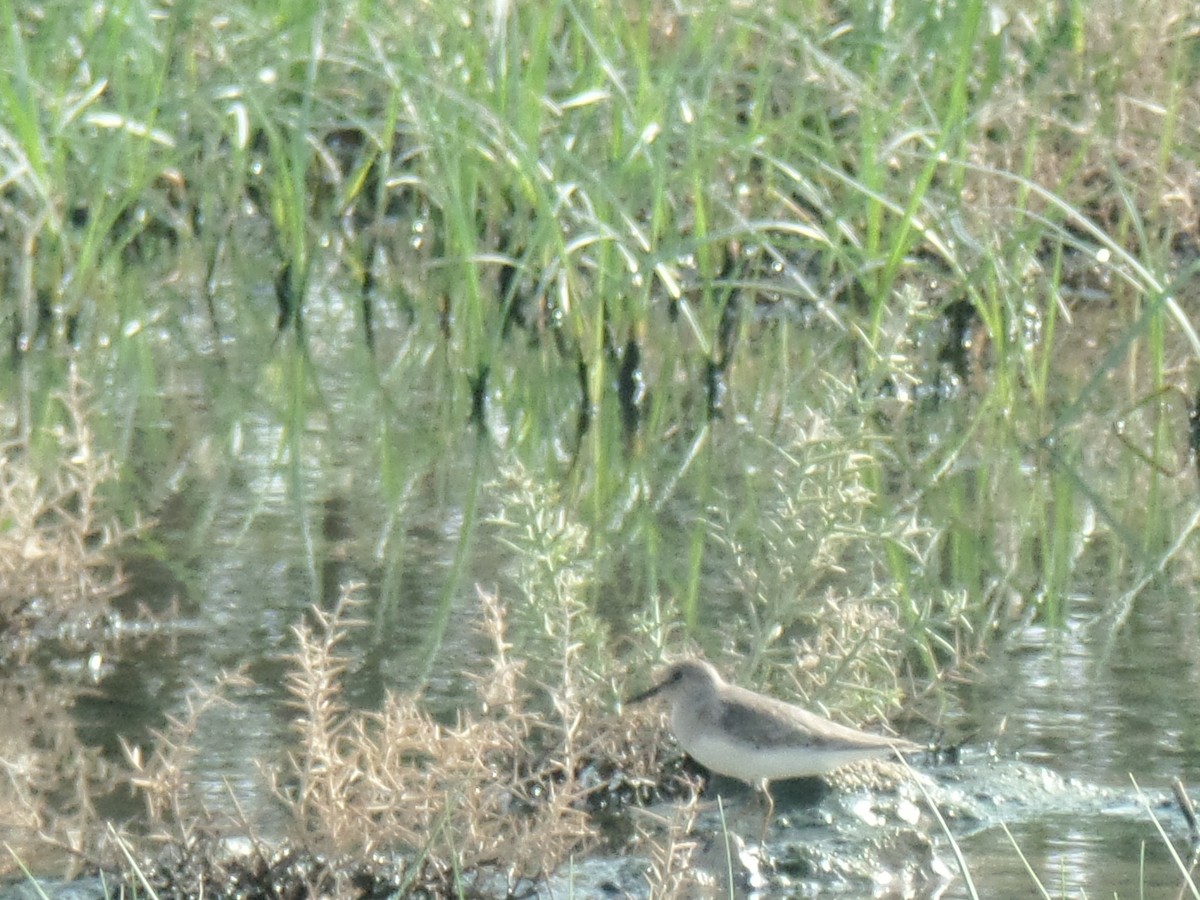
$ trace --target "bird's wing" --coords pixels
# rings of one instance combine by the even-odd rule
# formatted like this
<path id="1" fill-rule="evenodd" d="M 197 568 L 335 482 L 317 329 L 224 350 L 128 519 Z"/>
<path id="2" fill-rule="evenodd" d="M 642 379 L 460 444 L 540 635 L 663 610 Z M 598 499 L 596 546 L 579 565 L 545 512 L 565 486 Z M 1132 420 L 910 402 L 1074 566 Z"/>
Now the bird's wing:
<path id="1" fill-rule="evenodd" d="M 855 748 L 892 748 L 905 749 L 910 745 L 906 740 L 868 733 L 835 722 L 797 706 L 777 699 L 756 694 L 741 688 L 735 688 L 735 693 L 745 702 L 724 704 L 721 714 L 722 725 L 730 732 L 740 734 L 757 745 L 766 744 L 780 745 L 799 744 L 824 749 Z"/>

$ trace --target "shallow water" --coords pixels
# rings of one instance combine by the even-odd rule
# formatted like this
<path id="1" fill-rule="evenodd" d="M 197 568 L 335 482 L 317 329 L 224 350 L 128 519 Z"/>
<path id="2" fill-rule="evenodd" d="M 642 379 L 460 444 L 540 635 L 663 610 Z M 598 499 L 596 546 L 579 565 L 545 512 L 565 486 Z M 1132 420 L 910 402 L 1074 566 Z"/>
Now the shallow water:
<path id="1" fill-rule="evenodd" d="M 1194 713 L 1200 700 L 1195 637 L 1198 623 L 1194 608 L 1161 588 L 1143 595 L 1127 627 L 1114 634 L 1103 601 L 1079 599 L 1065 630 L 1029 626 L 983 667 L 979 681 L 962 691 L 967 719 L 1002 757 L 1014 756 L 1047 769 L 1081 788 L 1110 788 L 1116 797 L 1103 805 L 1033 818 L 1019 816 L 1009 825 L 1015 841 L 1052 896 L 1149 896 L 1172 896 L 1181 888 L 1182 878 L 1145 805 L 1154 811 L 1185 863 L 1192 857 L 1185 822 L 1170 794 L 1171 780 L 1180 778 L 1194 796 L 1200 777 L 1200 726 Z M 978 885 L 996 897 L 1027 894 L 1032 882 L 1007 836 L 996 826 L 964 838 L 963 845 Z M 945 896 L 966 897 L 960 885 L 954 885 Z"/>
<path id="2" fill-rule="evenodd" d="M 165 618 L 161 631 L 132 634 L 103 656 L 93 679 L 82 661 L 52 660 L 59 677 L 88 683 L 73 712 L 85 742 L 118 757 L 121 738 L 149 749 L 159 728 L 224 671 L 243 669 L 253 685 L 229 691 L 232 704 L 213 706 L 196 735 L 191 776 L 210 805 L 227 809 L 232 795 L 263 836 L 284 825 L 261 770 L 280 764 L 293 724 L 284 681 L 295 627 L 312 602 L 329 609 L 348 580 L 367 583 L 366 626 L 348 637 L 347 701 L 373 707 L 385 691 L 423 687 L 433 708 L 450 715 L 489 649 L 476 630 L 475 584 L 507 590 L 513 580 L 512 559 L 488 519 L 496 501 L 490 482 L 521 453 L 513 437 L 535 416 L 518 403 L 497 413 L 485 437 L 466 424 L 462 396 L 439 393 L 440 374 L 419 380 L 400 351 L 384 377 L 402 410 L 385 413 L 352 364 L 320 370 L 327 409 L 315 404 L 298 427 L 281 425 L 287 390 L 228 410 L 205 398 L 196 370 L 181 378 L 175 402 L 196 431 L 176 438 L 189 458 L 178 481 L 159 489 L 156 555 L 129 560 L 131 591 L 122 601 L 131 614 L 142 605 Z M 1080 565 L 1071 575 L 1072 594 L 1055 598 L 1063 623 L 1018 625 L 944 701 L 945 715 L 931 725 L 966 741 L 968 766 L 977 766 L 979 791 L 997 801 L 983 826 L 955 825 L 977 883 L 986 897 L 1031 894 L 1030 878 L 996 821 L 1007 821 L 1021 850 L 1051 893 L 1132 896 L 1175 888 L 1178 876 L 1147 815 L 1138 810 L 1130 775 L 1157 799 L 1176 776 L 1192 785 L 1200 774 L 1200 729 L 1193 714 L 1200 699 L 1200 615 L 1182 587 L 1152 581 L 1117 628 L 1107 585 L 1125 585 L 1131 573 Z M 642 605 L 648 588 L 686 594 L 687 551 L 701 502 L 672 479 L 689 464 L 690 437 L 678 436 L 613 464 L 609 519 L 652 519 L 661 556 L 648 562 L 634 554 L 610 560 L 598 611 L 616 626 Z M 956 538 L 953 560 L 926 560 L 930 573 L 944 566 L 948 587 L 975 568 L 1001 562 L 962 550 L 971 540 L 1011 541 L 1018 558 L 1034 538 L 987 532 L 960 516 L 981 506 L 978 495 L 1036 479 L 1022 448 L 997 447 L 996 482 L 982 482 L 990 461 L 978 460 L 920 511 Z M 745 608 L 744 586 L 723 556 L 700 572 L 695 635 L 702 647 L 727 647 L 725 614 Z M 768 433 L 736 417 L 723 425 L 724 452 L 705 475 L 735 497 L 745 471 L 769 465 Z M 1084 798 L 1070 813 L 1016 802 L 1010 819 L 1002 804 L 1027 797 L 1025 788 L 998 780 L 988 787 L 988 755 L 1041 767 L 1062 779 L 1061 801 Z M 939 407 L 904 424 L 915 456 L 963 426 L 967 414 Z M 568 466 L 571 414 L 546 431 L 555 441 L 542 460 L 551 480 L 589 477 Z M 118 819 L 137 814 L 138 804 L 122 794 L 106 799 L 103 810 Z M 547 396 L 572 396 L 577 389 L 571 372 L 541 387 Z M 665 501 L 645 496 L 645 484 L 669 484 L 676 492 Z M 1181 847 L 1184 837 L 1177 815 L 1167 806 L 1168 832 Z M 318 332 L 328 354 L 339 355 L 338 334 Z M 902 459 L 895 473 L 897 495 L 910 490 Z M 617 458 L 631 449 L 610 433 L 608 450 Z M 967 896 L 960 880 L 941 896 Z M 1095 804 L 1095 788 L 1116 793 Z M 967 481 L 965 504 L 952 496 Z M 381 464 L 383 447 L 397 457 Z"/>
<path id="3" fill-rule="evenodd" d="M 950 718 L 951 726 L 967 738 L 964 766 L 978 766 L 991 754 L 1044 768 L 1065 780 L 1064 798 L 1088 798 L 1093 787 L 1107 788 L 1121 797 L 1056 815 L 1052 801 L 1031 812 L 1017 803 L 1007 819 L 1002 802 L 1025 799 L 1025 787 L 978 778 L 999 802 L 987 827 L 956 828 L 977 885 L 989 896 L 1021 896 L 1030 891 L 1030 877 L 997 821 L 1007 822 L 1018 845 L 1053 896 L 1136 895 L 1143 887 L 1152 895 L 1178 887 L 1177 871 L 1147 814 L 1138 807 L 1130 776 L 1158 802 L 1175 776 L 1191 786 L 1200 776 L 1195 710 L 1200 699 L 1195 610 L 1153 589 L 1140 599 L 1128 624 L 1114 633 L 1103 601 L 1075 597 L 1065 628 L 1030 625 L 997 647 L 969 682 L 957 690 L 960 706 Z M 197 571 L 182 605 L 192 616 L 107 662 L 95 687 L 75 705 L 81 732 L 88 742 L 115 750 L 117 736 L 147 742 L 167 712 L 177 713 L 196 684 L 208 684 L 223 670 L 245 665 L 256 686 L 232 692 L 233 704 L 213 707 L 197 737 L 193 774 L 207 801 L 221 807 L 232 790 L 265 834 L 284 826 L 259 768 L 279 764 L 291 725 L 282 680 L 292 643 L 290 628 L 305 612 L 308 574 L 293 568 L 261 565 L 264 544 L 284 558 L 289 553 L 279 540 L 290 533 L 287 502 L 258 496 L 251 532 L 244 531 L 246 511 L 232 502 L 212 525 L 213 533 L 240 536 L 211 542 L 193 559 Z M 383 688 L 406 689 L 420 682 L 441 586 L 455 547 L 452 506 L 439 507 L 431 498 L 427 509 L 411 508 L 402 610 L 375 601 L 365 615 L 383 626 L 352 636 L 351 700 L 373 706 Z M 470 626 L 469 600 L 438 650 L 427 689 L 432 701 L 452 708 L 486 648 Z M 1156 808 L 1185 858 L 1187 839 L 1175 809 Z M 379 577 L 368 568 L 338 560 L 336 583 L 351 577 Z M 161 603 L 163 584 L 142 572 L 149 593 L 128 599 Z M 483 573 L 501 561 L 488 561 L 483 537 L 472 567 Z M 962 881 L 955 881 L 942 897 L 967 897 Z"/>

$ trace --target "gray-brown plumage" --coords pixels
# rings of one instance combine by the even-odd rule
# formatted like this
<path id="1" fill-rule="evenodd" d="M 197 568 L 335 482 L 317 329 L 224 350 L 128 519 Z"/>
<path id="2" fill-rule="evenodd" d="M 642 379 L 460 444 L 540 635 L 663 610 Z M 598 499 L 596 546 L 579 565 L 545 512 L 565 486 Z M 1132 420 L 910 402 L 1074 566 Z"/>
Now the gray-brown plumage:
<path id="1" fill-rule="evenodd" d="M 903 739 L 872 734 L 833 722 L 802 708 L 725 682 L 711 664 L 694 658 L 673 664 L 661 683 L 628 701 L 635 704 L 660 694 L 670 701 L 671 730 L 683 749 L 697 761 L 714 772 L 764 786 L 772 779 L 815 776 L 862 759 L 886 757 L 922 749 L 918 745 Z"/>

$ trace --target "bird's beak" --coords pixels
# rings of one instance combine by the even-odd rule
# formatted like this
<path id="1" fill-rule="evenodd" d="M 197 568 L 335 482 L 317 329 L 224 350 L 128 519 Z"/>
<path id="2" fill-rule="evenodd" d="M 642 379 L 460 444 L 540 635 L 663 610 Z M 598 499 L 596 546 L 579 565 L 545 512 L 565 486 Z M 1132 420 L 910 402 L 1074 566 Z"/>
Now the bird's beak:
<path id="1" fill-rule="evenodd" d="M 662 682 L 652 687 L 648 690 L 634 696 L 624 701 L 624 705 L 633 705 L 641 703 L 653 697 L 659 693 L 667 682 Z"/>

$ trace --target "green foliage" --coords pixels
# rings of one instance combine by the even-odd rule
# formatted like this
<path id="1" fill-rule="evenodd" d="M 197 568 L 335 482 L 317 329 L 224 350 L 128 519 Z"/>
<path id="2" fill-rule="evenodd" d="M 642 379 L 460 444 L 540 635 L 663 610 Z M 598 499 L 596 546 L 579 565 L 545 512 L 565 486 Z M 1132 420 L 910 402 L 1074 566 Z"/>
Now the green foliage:
<path id="1" fill-rule="evenodd" d="M 1087 15 L 1076 5 L 1006 14 L 977 2 L 831 8 L 821 4 L 622 7 L 548 0 L 539 4 L 387 7 L 366 2 L 282 7 L 112 4 L 69 15 L 64 4 L 3 5 L 5 58 L 0 94 L 6 192 L 0 227 L 19 238 L 9 253 L 12 352 L 82 350 L 89 379 L 130 385 L 105 441 L 128 455 L 150 423 L 177 416 L 163 387 L 176 370 L 230 355 L 231 371 L 204 370 L 211 391 L 265 392 L 294 503 L 311 508 L 310 468 L 332 458 L 312 425 L 360 434 L 390 497 L 442 456 L 385 446 L 419 442 L 410 410 L 435 415 L 442 448 L 465 417 L 500 441 L 594 540 L 605 534 L 639 598 L 671 596 L 690 631 L 702 626 L 713 572 L 728 572 L 727 591 L 748 576 L 728 560 L 777 514 L 775 489 L 742 477 L 737 463 L 773 472 L 760 448 L 790 446 L 779 426 L 829 408 L 803 399 L 802 386 L 842 396 L 829 458 L 853 463 L 864 492 L 844 507 L 939 536 L 934 549 L 915 550 L 884 526 L 869 532 L 870 585 L 892 583 L 910 612 L 916 595 L 968 596 L 982 626 L 1003 583 L 1057 619 L 1085 547 L 1078 531 L 1092 505 L 1135 567 L 1146 567 L 1173 538 L 1171 526 L 1145 528 L 1145 511 L 1106 500 L 1088 439 L 1115 407 L 1139 412 L 1102 450 L 1155 498 L 1181 435 L 1168 406 L 1149 413 L 1180 360 L 1200 355 L 1200 342 L 1170 288 L 1174 241 L 1191 226 L 1176 197 L 1195 166 L 1182 118 L 1194 96 L 1197 63 L 1184 46 L 1129 18 Z M 478 494 L 469 488 L 465 529 L 439 607 L 443 628 L 467 574 Z M 749 559 L 782 580 L 791 569 L 821 580 L 819 555 L 778 568 L 787 540 Z M 297 517 L 313 589 L 322 569 L 308 511 Z M 1009 498 L 1030 455 L 1044 463 L 1023 504 Z M 1112 315 L 1090 315 L 1090 277 L 1104 284 Z M 815 541 L 832 540 L 842 526 L 828 521 L 795 524 Z M 1162 98 L 1117 115 L 1119 97 L 1137 91 Z M 240 413 L 224 408 L 214 431 L 238 434 Z M 48 387 L 25 381 L 27 419 Z M 962 465 L 985 451 L 997 462 L 984 472 Z M 864 434 L 893 427 L 889 440 L 858 441 L 856 417 Z M 912 574 L 940 558 L 938 578 Z M 360 411 L 345 407 L 350 395 L 371 397 Z M 763 634 L 788 623 L 769 613 Z"/>
<path id="2" fill-rule="evenodd" d="M 17 436 L 5 458 L 80 478 L 77 441 L 58 441 L 59 393 L 74 370 L 95 386 L 88 459 L 119 462 L 120 505 L 157 511 L 176 497 L 203 495 L 185 544 L 195 554 L 221 543 L 226 567 L 302 573 L 280 590 L 328 596 L 346 559 L 367 573 L 380 592 L 375 653 L 387 654 L 385 628 L 424 600 L 417 680 L 428 679 L 458 635 L 462 596 L 499 577 L 523 656 L 552 683 L 602 685 L 620 658 L 639 666 L 687 645 L 736 654 L 766 683 L 863 713 L 890 711 L 905 671 L 931 678 L 1030 619 L 1066 623 L 1075 593 L 1111 593 L 1118 625 L 1150 579 L 1190 569 L 1187 421 L 1200 342 L 1190 319 L 1197 186 L 1195 9 L 1177 0 L 1134 15 L 1131 5 L 935 3 L 407 3 L 0 2 L 0 328 L 5 426 Z M 35 532 L 72 502 L 23 475 L 6 480 L 5 539 Z M 348 537 L 325 533 L 344 505 Z"/>

